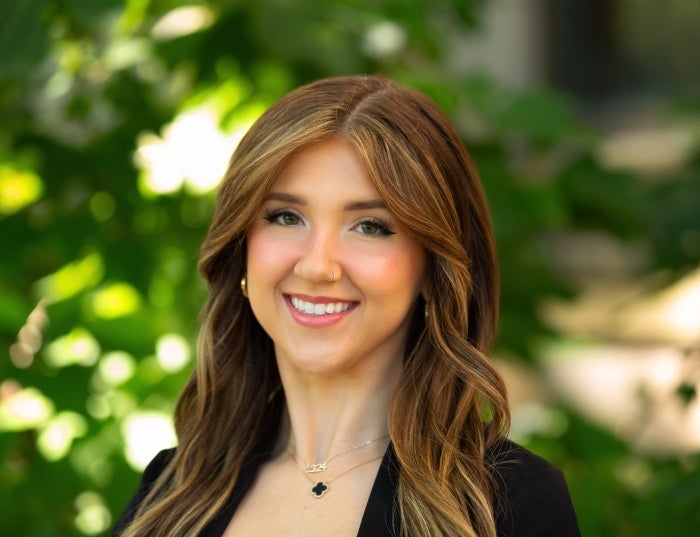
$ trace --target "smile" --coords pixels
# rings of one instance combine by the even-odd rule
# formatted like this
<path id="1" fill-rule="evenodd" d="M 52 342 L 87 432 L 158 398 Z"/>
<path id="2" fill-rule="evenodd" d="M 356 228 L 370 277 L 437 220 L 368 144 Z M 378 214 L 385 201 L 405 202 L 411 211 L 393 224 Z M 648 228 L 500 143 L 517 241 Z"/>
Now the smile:
<path id="1" fill-rule="evenodd" d="M 350 302 L 317 303 L 308 302 L 292 296 L 290 299 L 292 306 L 299 312 L 309 315 L 321 316 L 331 314 L 344 312 L 353 307 L 354 303 Z"/>

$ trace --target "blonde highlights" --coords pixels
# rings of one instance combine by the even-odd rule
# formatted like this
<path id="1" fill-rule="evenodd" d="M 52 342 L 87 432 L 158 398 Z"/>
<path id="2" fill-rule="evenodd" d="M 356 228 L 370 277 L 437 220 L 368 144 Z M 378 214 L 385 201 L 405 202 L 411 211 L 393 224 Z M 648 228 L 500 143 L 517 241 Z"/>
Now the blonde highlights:
<path id="1" fill-rule="evenodd" d="M 284 401 L 270 339 L 255 319 L 239 286 L 245 271 L 246 232 L 285 162 L 302 149 L 337 136 L 352 143 L 387 208 L 425 249 L 429 259 L 427 304 L 431 314 L 425 319 L 422 308 L 416 308 L 402 377 L 391 404 L 389 420 L 391 440 L 399 463 L 397 513 L 404 535 L 420 537 L 457 535 L 495 537 L 491 476 L 485 460 L 486 449 L 507 432 L 509 417 L 504 384 L 487 357 L 495 336 L 498 307 L 498 275 L 490 219 L 478 177 L 457 133 L 436 105 L 427 97 L 377 76 L 329 78 L 295 90 L 267 111 L 249 131 L 236 149 L 221 187 L 210 228 L 201 250 L 199 268 L 210 293 L 201 315 L 197 365 L 179 398 L 175 418 L 178 446 L 174 458 L 148 494 L 123 536 L 181 536 L 197 534 L 214 518 L 231 493 L 249 454 L 272 449 L 284 413 Z"/>

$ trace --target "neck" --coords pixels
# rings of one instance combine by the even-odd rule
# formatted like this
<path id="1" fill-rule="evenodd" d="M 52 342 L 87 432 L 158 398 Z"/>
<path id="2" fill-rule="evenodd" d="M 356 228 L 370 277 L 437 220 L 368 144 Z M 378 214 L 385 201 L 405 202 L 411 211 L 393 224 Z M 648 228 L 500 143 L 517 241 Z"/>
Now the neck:
<path id="1" fill-rule="evenodd" d="M 286 375 L 281 371 L 287 404 L 288 428 L 280 439 L 283 450 L 292 452 L 300 461 L 312 463 L 325 461 L 346 450 L 368 443 L 344 456 L 348 458 L 365 457 L 369 454 L 383 453 L 388 441 L 388 413 L 392 394 L 400 372 L 395 372 L 366 379 L 331 379 L 313 376 Z"/>

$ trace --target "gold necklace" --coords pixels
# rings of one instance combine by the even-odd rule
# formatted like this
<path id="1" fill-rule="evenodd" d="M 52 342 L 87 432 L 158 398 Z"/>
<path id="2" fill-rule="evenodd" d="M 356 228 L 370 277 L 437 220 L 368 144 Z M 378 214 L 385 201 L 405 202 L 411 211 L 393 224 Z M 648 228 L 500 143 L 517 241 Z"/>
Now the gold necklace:
<path id="1" fill-rule="evenodd" d="M 306 478 L 314 485 L 310 490 L 311 494 L 317 499 L 323 497 L 328 491 L 332 482 L 360 467 L 383 458 L 383 455 L 381 455 L 362 462 L 326 481 L 316 481 L 297 463 L 293 456 L 292 457 L 295 461 L 295 465 Z"/>
<path id="2" fill-rule="evenodd" d="M 288 452 L 294 459 L 297 467 L 305 474 L 323 472 L 328 468 L 328 464 L 334 459 L 339 456 L 364 447 L 378 441 L 388 437 L 388 433 L 383 436 L 365 441 L 357 445 L 336 453 L 324 461 L 316 463 L 310 464 L 306 462 L 299 461 L 295 454 Z"/>

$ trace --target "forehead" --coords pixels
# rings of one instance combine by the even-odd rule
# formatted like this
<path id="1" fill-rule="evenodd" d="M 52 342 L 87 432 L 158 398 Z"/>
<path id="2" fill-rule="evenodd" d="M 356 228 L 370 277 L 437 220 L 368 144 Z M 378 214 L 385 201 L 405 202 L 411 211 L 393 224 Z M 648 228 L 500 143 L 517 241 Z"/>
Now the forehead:
<path id="1" fill-rule="evenodd" d="M 379 198 L 379 195 L 366 170 L 365 166 L 358 153 L 351 143 L 342 139 L 332 139 L 327 141 L 316 143 L 292 156 L 283 167 L 270 188 L 271 194 L 289 191 L 303 191 L 315 197 L 327 196 L 331 199 L 340 195 L 344 195 Z"/>

